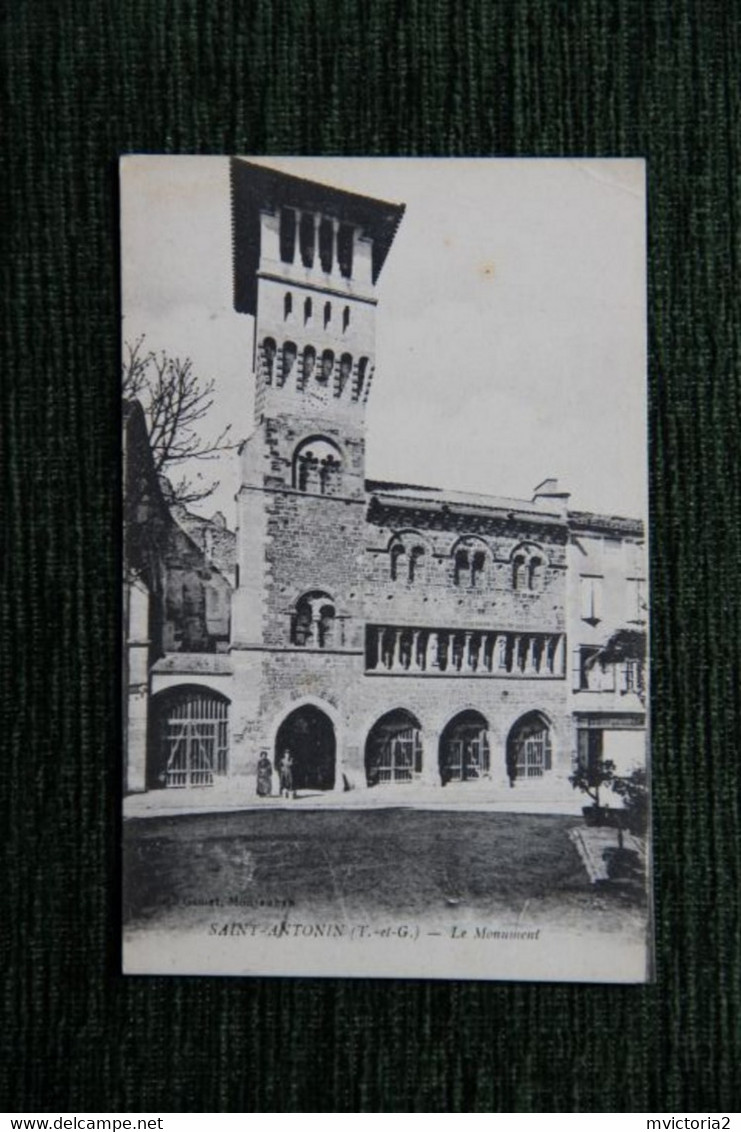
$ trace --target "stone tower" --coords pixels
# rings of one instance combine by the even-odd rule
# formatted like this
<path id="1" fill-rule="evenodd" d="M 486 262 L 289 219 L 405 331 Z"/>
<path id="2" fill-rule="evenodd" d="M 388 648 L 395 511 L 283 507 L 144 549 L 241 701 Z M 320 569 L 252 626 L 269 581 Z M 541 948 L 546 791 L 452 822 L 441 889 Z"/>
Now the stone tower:
<path id="1" fill-rule="evenodd" d="M 239 669 L 252 671 L 256 690 L 245 705 L 245 733 L 267 746 L 273 741 L 258 724 L 267 707 L 253 697 L 279 698 L 282 688 L 307 686 L 319 700 L 338 700 L 338 686 L 363 669 L 364 622 L 361 604 L 361 576 L 365 531 L 365 407 L 373 376 L 377 282 L 404 208 L 234 159 L 231 167 L 232 187 L 235 309 L 254 317 L 255 430 L 242 446 L 238 517 L 238 584 L 232 608 L 232 654 Z"/>

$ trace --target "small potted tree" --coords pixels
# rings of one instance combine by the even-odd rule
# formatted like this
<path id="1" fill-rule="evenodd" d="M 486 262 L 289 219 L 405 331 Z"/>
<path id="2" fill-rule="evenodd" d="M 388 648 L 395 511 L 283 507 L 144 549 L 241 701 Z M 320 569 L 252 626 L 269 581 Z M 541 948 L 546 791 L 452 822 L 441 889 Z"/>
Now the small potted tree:
<path id="1" fill-rule="evenodd" d="M 600 798 L 600 790 L 611 786 L 614 780 L 615 764 L 610 760 L 595 759 L 585 763 L 579 762 L 569 779 L 570 783 L 575 789 L 579 789 L 591 800 L 591 804 L 583 807 L 582 811 L 587 825 L 594 826 L 606 824 L 609 808 L 602 805 Z"/>
<path id="2" fill-rule="evenodd" d="M 629 831 L 636 836 L 643 837 L 647 833 L 649 811 L 646 770 L 640 767 L 634 769 L 630 775 L 622 777 L 615 776 L 610 784 L 611 790 L 623 800 L 625 818 L 625 822 Z"/>

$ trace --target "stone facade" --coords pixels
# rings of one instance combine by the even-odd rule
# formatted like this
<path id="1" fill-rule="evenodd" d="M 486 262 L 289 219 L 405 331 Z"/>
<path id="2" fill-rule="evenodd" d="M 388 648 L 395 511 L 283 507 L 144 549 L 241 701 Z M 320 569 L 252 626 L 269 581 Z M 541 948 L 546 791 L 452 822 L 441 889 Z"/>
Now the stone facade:
<path id="1" fill-rule="evenodd" d="M 150 685 L 160 729 L 149 730 L 167 786 L 211 785 L 220 776 L 235 789 L 252 789 L 259 752 L 266 749 L 277 767 L 286 748 L 292 752 L 296 790 L 392 790 L 400 785 L 436 788 L 500 802 L 525 797 L 556 805 L 575 798 L 567 779 L 585 742 L 579 735 L 604 716 L 609 731 L 623 718 L 632 737 L 643 735 L 644 706 L 631 686 L 625 693 L 596 691 L 598 654 L 645 583 L 642 527 L 635 521 L 572 513 L 554 480 L 540 485 L 531 500 L 514 500 L 367 480 L 365 472 L 365 408 L 374 370 L 376 287 L 404 209 L 235 160 L 232 166 L 235 308 L 254 317 L 255 422 L 241 449 L 236 563 L 230 582 L 229 644 L 215 637 L 211 659 L 165 656 L 154 668 Z M 582 618 L 589 600 L 609 603 L 609 616 Z M 635 742 L 625 759 L 642 757 Z"/>

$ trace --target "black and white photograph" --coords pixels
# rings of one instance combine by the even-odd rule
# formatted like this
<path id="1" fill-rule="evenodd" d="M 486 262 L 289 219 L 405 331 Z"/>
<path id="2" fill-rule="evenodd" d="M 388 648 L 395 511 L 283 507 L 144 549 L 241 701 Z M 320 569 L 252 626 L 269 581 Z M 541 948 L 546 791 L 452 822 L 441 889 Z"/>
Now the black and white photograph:
<path id="1" fill-rule="evenodd" d="M 323 976 L 640 983 L 652 980 L 649 790 L 645 164 L 641 159 L 444 159 L 133 156 L 121 160 L 123 463 L 123 968 L 127 974 Z"/>

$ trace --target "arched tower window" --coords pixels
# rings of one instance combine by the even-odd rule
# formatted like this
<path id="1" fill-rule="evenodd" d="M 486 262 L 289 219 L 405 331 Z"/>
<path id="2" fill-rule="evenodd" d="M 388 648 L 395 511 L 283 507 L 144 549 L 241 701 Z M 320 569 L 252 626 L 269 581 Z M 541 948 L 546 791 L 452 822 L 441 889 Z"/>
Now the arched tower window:
<path id="1" fill-rule="evenodd" d="M 391 579 L 395 581 L 401 577 L 400 563 L 405 553 L 405 548 L 401 543 L 397 543 L 391 548 L 390 555 L 390 569 Z"/>
<path id="2" fill-rule="evenodd" d="M 543 574 L 543 560 L 536 556 L 531 558 L 528 567 L 528 585 L 530 590 L 539 590 L 542 588 Z"/>
<path id="3" fill-rule="evenodd" d="M 295 343 L 291 342 L 285 342 L 283 346 L 282 355 L 282 368 L 280 385 L 285 385 L 292 371 L 296 359 L 297 349 Z"/>
<path id="4" fill-rule="evenodd" d="M 475 538 L 465 538 L 459 542 L 454 552 L 454 582 L 456 586 L 474 589 L 482 585 L 485 579 L 487 562 L 489 556 L 487 547 L 483 542 Z"/>
<path id="5" fill-rule="evenodd" d="M 306 268 L 311 268 L 314 262 L 315 242 L 315 230 L 314 217 L 312 213 L 302 213 L 299 228 L 299 239 L 301 259 L 303 264 Z"/>
<path id="6" fill-rule="evenodd" d="M 339 228 L 337 242 L 337 257 L 341 275 L 346 278 L 352 277 L 354 232 L 352 226 L 342 224 Z"/>
<path id="7" fill-rule="evenodd" d="M 316 379 L 325 385 L 330 380 L 334 366 L 334 354 L 332 350 L 327 349 L 322 353 L 321 367 Z"/>
<path id="8" fill-rule="evenodd" d="M 312 318 L 313 308 L 312 299 L 309 297 L 307 297 L 304 302 L 304 321 L 305 325 L 309 324 Z"/>
<path id="9" fill-rule="evenodd" d="M 322 437 L 315 437 L 304 441 L 295 451 L 293 461 L 293 487 L 299 491 L 330 496 L 338 494 L 342 484 L 342 457 L 338 448 L 330 441 Z"/>
<path id="10" fill-rule="evenodd" d="M 350 310 L 349 306 L 345 306 L 343 310 L 342 327 L 343 333 L 347 331 L 350 323 Z"/>
<path id="11" fill-rule="evenodd" d="M 284 319 L 288 319 L 292 313 L 293 305 L 293 298 L 291 293 L 287 292 L 284 297 Z"/>
<path id="12" fill-rule="evenodd" d="M 332 268 L 333 254 L 333 226 L 332 222 L 329 218 L 323 217 L 319 226 L 319 254 L 322 270 L 326 273 L 330 273 Z"/>
<path id="13" fill-rule="evenodd" d="M 354 393 L 354 400 L 360 400 L 364 393 L 369 362 L 367 357 L 361 357 L 358 361 L 356 373 Z"/>
<path id="14" fill-rule="evenodd" d="M 296 464 L 296 469 L 295 486 L 302 492 L 309 490 L 313 487 L 318 469 L 318 461 L 312 450 L 308 449 L 301 454 L 297 459 Z"/>
<path id="15" fill-rule="evenodd" d="M 313 629 L 313 619 L 311 605 L 307 599 L 301 598 L 297 605 L 293 615 L 291 629 L 291 642 L 296 645 L 303 647 L 309 643 Z"/>
<path id="16" fill-rule="evenodd" d="M 322 591 L 311 591 L 301 596 L 295 606 L 291 619 L 291 643 L 300 647 L 329 648 L 334 643 L 335 605 L 333 598 L 327 593 Z"/>
<path id="17" fill-rule="evenodd" d="M 294 210 L 289 208 L 283 208 L 280 213 L 279 232 L 280 254 L 282 262 L 293 263 L 295 252 L 296 224 L 296 215 Z"/>
<path id="18" fill-rule="evenodd" d="M 326 601 L 320 606 L 317 627 L 317 640 L 320 648 L 325 648 L 330 647 L 333 643 L 334 635 L 335 613 L 334 605 L 330 601 Z"/>
<path id="19" fill-rule="evenodd" d="M 262 358 L 264 378 L 267 385 L 272 384 L 274 369 L 274 363 L 277 349 L 275 339 L 268 337 L 264 339 L 262 346 Z"/>
<path id="20" fill-rule="evenodd" d="M 329 325 L 331 321 L 332 312 L 332 308 L 331 304 L 328 300 L 324 305 L 323 320 L 325 330 Z"/>
<path id="21" fill-rule="evenodd" d="M 316 350 L 311 346 L 306 346 L 303 352 L 301 366 L 301 371 L 299 381 L 299 387 L 304 388 L 312 377 L 314 370 L 316 359 Z"/>
<path id="22" fill-rule="evenodd" d="M 461 548 L 456 551 L 454 559 L 454 581 L 456 586 L 464 584 L 467 580 L 470 566 L 469 557 L 467 550 Z"/>
<path id="23" fill-rule="evenodd" d="M 533 544 L 522 544 L 513 551 L 511 558 L 512 572 L 512 586 L 514 590 L 522 592 L 539 592 L 544 588 L 546 559 L 539 547 Z"/>
<path id="24" fill-rule="evenodd" d="M 413 583 L 420 580 L 424 573 L 426 548 L 419 540 L 420 536 L 414 531 L 406 531 L 395 534 L 388 545 L 390 578 L 394 581 Z"/>
<path id="25" fill-rule="evenodd" d="M 337 377 L 337 396 L 341 395 L 351 375 L 352 369 L 352 356 L 348 353 L 342 353 L 340 360 L 339 371 Z"/>
<path id="26" fill-rule="evenodd" d="M 331 452 L 325 455 L 320 461 L 318 470 L 319 478 L 319 486 L 320 494 L 325 495 L 330 495 L 335 494 L 338 489 L 340 478 L 340 460 Z"/>
<path id="27" fill-rule="evenodd" d="M 408 573 L 409 582 L 412 583 L 419 579 L 423 571 L 425 550 L 424 547 L 417 545 L 412 548 L 409 554 Z"/>

